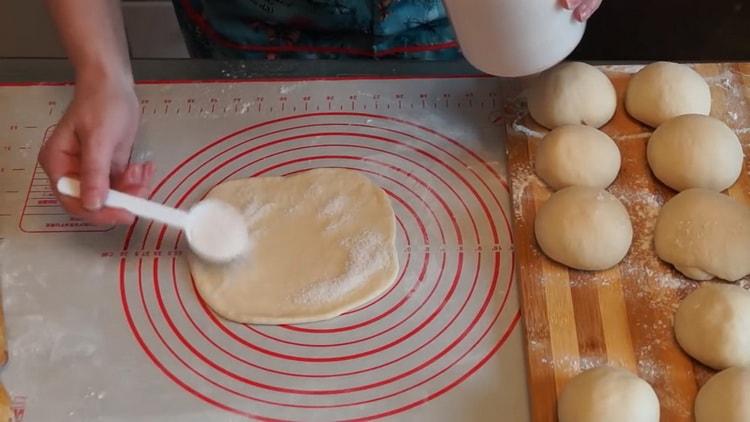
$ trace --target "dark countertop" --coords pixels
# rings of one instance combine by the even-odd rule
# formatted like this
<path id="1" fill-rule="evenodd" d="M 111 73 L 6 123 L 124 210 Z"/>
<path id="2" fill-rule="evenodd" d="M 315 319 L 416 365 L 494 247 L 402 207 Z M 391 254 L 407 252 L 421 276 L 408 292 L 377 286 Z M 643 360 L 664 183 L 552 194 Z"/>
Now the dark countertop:
<path id="1" fill-rule="evenodd" d="M 602 5 L 589 22 L 583 40 L 569 58 L 575 60 L 624 60 L 647 61 L 662 60 L 696 62 L 750 61 L 750 0 L 715 0 L 707 1 L 663 0 L 602 0 Z"/>

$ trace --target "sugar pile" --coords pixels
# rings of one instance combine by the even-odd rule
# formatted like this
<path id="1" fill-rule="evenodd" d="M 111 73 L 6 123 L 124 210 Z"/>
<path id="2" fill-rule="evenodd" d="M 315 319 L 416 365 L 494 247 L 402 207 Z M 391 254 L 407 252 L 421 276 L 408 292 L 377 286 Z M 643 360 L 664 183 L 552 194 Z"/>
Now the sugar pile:
<path id="1" fill-rule="evenodd" d="M 191 247 L 196 254 L 205 259 L 214 262 L 227 262 L 237 257 L 247 251 L 250 245 L 247 229 L 242 215 L 230 205 L 216 200 L 206 200 L 199 203 L 191 209 L 187 219 L 186 235 Z"/>
<path id="2" fill-rule="evenodd" d="M 348 249 L 348 260 L 346 268 L 342 275 L 333 279 L 320 281 L 312 285 L 292 299 L 295 303 L 308 304 L 317 304 L 331 301 L 341 297 L 357 287 L 362 285 L 374 274 L 389 264 L 388 248 L 384 243 L 385 239 L 380 234 L 366 231 L 356 237 L 344 239 L 340 245 Z"/>

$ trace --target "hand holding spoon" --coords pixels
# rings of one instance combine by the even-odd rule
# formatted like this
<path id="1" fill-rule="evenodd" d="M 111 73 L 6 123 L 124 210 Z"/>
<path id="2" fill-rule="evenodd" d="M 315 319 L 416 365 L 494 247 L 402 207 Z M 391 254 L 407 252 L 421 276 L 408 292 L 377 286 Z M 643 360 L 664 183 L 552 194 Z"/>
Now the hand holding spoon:
<path id="1" fill-rule="evenodd" d="M 249 247 L 250 242 L 242 215 L 232 206 L 221 201 L 210 199 L 201 201 L 192 207 L 188 212 L 114 190 L 109 190 L 107 197 L 104 204 L 109 207 L 124 209 L 138 216 L 160 222 L 184 231 L 190 248 L 199 256 L 206 260 L 218 263 L 229 262 L 244 253 Z M 62 194 L 76 198 L 80 198 L 80 181 L 69 177 L 61 177 L 57 183 L 57 190 Z"/>

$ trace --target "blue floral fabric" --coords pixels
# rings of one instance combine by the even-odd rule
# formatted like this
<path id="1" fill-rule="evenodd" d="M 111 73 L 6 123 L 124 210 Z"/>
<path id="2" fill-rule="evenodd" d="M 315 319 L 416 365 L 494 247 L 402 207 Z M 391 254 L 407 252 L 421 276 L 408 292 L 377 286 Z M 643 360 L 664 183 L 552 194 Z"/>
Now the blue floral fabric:
<path id="1" fill-rule="evenodd" d="M 460 56 L 453 31 L 441 0 L 172 0 L 190 51 L 195 58 L 332 58 L 345 57 L 451 59 Z"/>

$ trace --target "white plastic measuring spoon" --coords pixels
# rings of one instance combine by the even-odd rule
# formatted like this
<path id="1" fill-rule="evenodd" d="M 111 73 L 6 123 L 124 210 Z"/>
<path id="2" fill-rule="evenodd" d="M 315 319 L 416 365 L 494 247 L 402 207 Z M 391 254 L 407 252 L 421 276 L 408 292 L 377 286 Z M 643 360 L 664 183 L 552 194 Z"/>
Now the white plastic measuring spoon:
<path id="1" fill-rule="evenodd" d="M 182 229 L 191 248 L 197 255 L 209 261 L 220 263 L 228 262 L 236 258 L 248 249 L 250 244 L 245 224 L 241 214 L 232 206 L 221 201 L 209 199 L 201 201 L 192 207 L 188 212 L 114 190 L 109 190 L 105 203 L 108 207 L 124 209 L 136 215 L 163 223 L 176 228 Z M 60 193 L 76 198 L 80 198 L 80 181 L 69 177 L 61 177 L 57 183 L 57 188 Z"/>

